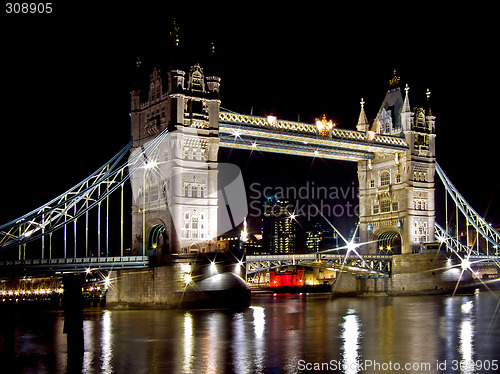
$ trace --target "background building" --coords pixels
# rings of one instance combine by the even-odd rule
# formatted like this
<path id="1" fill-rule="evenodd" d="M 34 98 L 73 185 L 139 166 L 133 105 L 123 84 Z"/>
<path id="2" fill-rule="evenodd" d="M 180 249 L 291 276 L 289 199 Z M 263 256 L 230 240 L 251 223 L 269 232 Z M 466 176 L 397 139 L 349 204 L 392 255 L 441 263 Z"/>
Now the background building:
<path id="1" fill-rule="evenodd" d="M 293 206 L 286 201 L 281 201 L 275 196 L 267 197 L 264 209 L 264 216 L 262 220 L 262 235 L 264 251 L 273 254 L 284 254 L 295 253 L 296 247 L 296 224 L 295 217 L 293 213 Z"/>
<path id="2" fill-rule="evenodd" d="M 325 232 L 324 228 L 318 223 L 314 223 L 311 229 L 306 232 L 306 247 L 308 252 L 318 252 L 320 249 L 320 245 L 323 240 L 323 239 Z"/>

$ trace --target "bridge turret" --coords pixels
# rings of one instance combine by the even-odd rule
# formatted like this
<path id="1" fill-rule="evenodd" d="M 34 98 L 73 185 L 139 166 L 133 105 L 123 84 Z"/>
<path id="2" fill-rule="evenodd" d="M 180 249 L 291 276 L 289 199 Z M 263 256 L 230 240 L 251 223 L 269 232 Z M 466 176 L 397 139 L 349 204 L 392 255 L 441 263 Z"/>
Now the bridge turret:
<path id="1" fill-rule="evenodd" d="M 409 99 L 409 87 L 406 86 L 404 100 L 398 87 L 392 86 L 386 96 L 371 129 L 380 133 L 405 138 L 409 149 L 393 156 L 383 153 L 376 153 L 373 159 L 358 162 L 358 169 L 360 209 L 360 232 L 361 242 L 373 243 L 366 245 L 365 252 L 386 254 L 409 253 L 418 250 L 422 243 L 433 241 L 435 216 L 434 197 L 435 149 L 434 116 L 422 108 L 411 110 Z M 399 77 L 394 77 L 390 82 L 399 84 Z"/>
<path id="2" fill-rule="evenodd" d="M 208 252 L 214 249 L 213 243 L 209 243 L 217 234 L 217 189 L 217 159 L 219 144 L 218 130 L 219 126 L 219 100 L 220 78 L 212 76 L 206 77 L 201 65 L 195 64 L 189 70 L 169 69 L 167 76 L 167 90 L 163 89 L 164 80 L 160 68 L 154 68 L 149 76 L 148 94 L 141 100 L 140 90 L 134 89 L 131 93 L 131 127 L 134 144 L 133 152 L 142 152 L 142 147 L 160 134 L 165 128 L 169 128 L 169 134 L 152 161 L 147 162 L 155 167 L 145 166 L 131 177 L 131 182 L 136 188 L 132 205 L 132 248 L 135 253 L 146 254 L 151 251 L 188 252 Z"/>

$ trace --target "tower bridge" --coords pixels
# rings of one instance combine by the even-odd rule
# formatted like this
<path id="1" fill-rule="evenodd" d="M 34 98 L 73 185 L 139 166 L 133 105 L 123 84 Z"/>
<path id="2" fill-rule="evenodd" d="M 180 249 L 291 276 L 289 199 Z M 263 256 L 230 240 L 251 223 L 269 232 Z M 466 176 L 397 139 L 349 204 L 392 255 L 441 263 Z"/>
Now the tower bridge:
<path id="1" fill-rule="evenodd" d="M 170 300 L 174 291 L 182 295 L 197 275 L 201 282 L 220 273 L 216 266 L 217 256 L 225 258 L 224 270 L 231 268 L 241 271 L 242 252 L 225 256 L 216 252 L 216 237 L 240 225 L 247 211 L 242 177 L 237 168 L 226 166 L 217 159 L 220 147 L 357 162 L 360 213 L 359 218 L 360 244 L 346 241 L 347 255 L 325 253 L 320 257 L 337 271 L 386 275 L 403 272 L 408 261 L 428 244 L 439 242 L 440 253 L 455 253 L 461 260 L 470 262 L 478 256 L 488 262 L 498 263 L 499 258 L 490 251 L 499 247 L 500 234 L 485 222 L 459 193 L 435 161 L 435 120 L 430 107 L 430 92 L 426 108 L 410 108 L 409 87 L 402 92 L 396 81 L 387 93 L 373 123 L 368 122 L 363 99 L 356 130 L 339 129 L 325 119 L 312 124 L 282 120 L 272 116 L 264 117 L 234 113 L 220 108 L 220 78 L 206 75 L 201 66 L 193 65 L 189 71 L 171 70 L 164 72 L 156 68 L 150 73 L 148 88 L 136 87 L 131 91 L 131 143 L 89 177 L 48 203 L 0 227 L 0 271 L 72 271 L 104 266 L 111 271 L 118 269 L 123 272 L 118 278 L 128 293 L 136 295 L 135 303 L 153 286 L 155 303 Z M 436 223 L 435 175 L 443 181 L 446 191 L 466 219 L 487 242 L 486 250 L 479 246 L 458 248 L 459 241 L 448 227 L 448 218 L 444 229 Z M 287 265 L 290 258 L 247 258 L 249 273 Z M 131 227 L 125 227 L 125 189 L 131 186 Z M 311 265 L 314 255 L 305 255 L 291 260 Z M 153 268 L 145 277 L 154 277 L 154 286 L 136 271 Z M 56 232 L 63 243 L 57 246 L 52 241 Z M 114 218 L 118 222 L 113 232 L 109 224 Z M 119 299 L 126 292 L 117 292 L 112 296 Z M 110 240 L 113 233 L 119 232 L 117 240 Z M 408 255 L 403 262 L 398 256 Z M 125 232 L 130 232 L 129 240 L 125 238 Z M 218 287 L 210 283 L 208 290 Z"/>

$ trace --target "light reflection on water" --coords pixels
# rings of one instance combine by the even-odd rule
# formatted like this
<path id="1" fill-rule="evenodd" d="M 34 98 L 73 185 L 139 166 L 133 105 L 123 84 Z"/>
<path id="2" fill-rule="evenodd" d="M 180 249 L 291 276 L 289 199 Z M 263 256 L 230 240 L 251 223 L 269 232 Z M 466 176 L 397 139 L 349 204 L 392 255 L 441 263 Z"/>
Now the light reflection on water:
<path id="1" fill-rule="evenodd" d="M 461 309 L 463 317 L 460 328 L 459 338 L 460 342 L 459 346 L 461 355 L 461 362 L 466 364 L 461 366 L 461 373 L 466 374 L 471 374 L 475 372 L 470 364 L 469 366 L 468 363 L 472 363 L 474 351 L 473 341 L 474 337 L 474 328 L 472 318 L 473 301 L 469 300 L 461 305 Z"/>
<path id="2" fill-rule="evenodd" d="M 101 368 L 100 372 L 104 374 L 108 374 L 113 373 L 112 363 L 113 351 L 112 333 L 111 320 L 112 312 L 105 310 L 102 315 L 101 320 Z"/>
<path id="3" fill-rule="evenodd" d="M 184 315 L 184 330 L 183 334 L 184 338 L 183 340 L 184 346 L 184 355 L 183 366 L 184 372 L 192 372 L 193 370 L 194 351 L 193 348 L 194 343 L 193 328 L 193 319 L 192 315 L 187 311 Z"/>
<path id="4" fill-rule="evenodd" d="M 126 311 L 86 310 L 84 325 L 85 351 L 82 357 L 82 373 L 280 373 L 321 372 L 306 364 L 328 364 L 333 360 L 346 363 L 343 373 L 348 374 L 383 371 L 360 370 L 356 364 L 369 360 L 381 363 L 431 363 L 430 369 L 405 371 L 413 373 L 443 373 L 437 367 L 437 363 L 447 362 L 447 373 L 487 373 L 466 366 L 456 371 L 450 370 L 454 360 L 498 360 L 500 341 L 500 328 L 494 316 L 500 294 L 482 293 L 476 296 L 444 296 L 377 298 L 349 298 L 330 300 L 329 295 L 262 295 L 254 297 L 250 308 L 237 311 Z M 4 323 L 0 325 L 0 360 L 5 366 L 9 365 L 22 373 L 66 373 L 67 350 L 62 329 L 62 314 L 58 312 L 27 313 L 21 314 L 2 313 Z"/>
<path id="5" fill-rule="evenodd" d="M 342 324 L 342 335 L 343 343 L 342 347 L 343 365 L 346 374 L 354 374 L 358 373 L 360 359 L 359 354 L 360 344 L 360 323 L 355 310 L 349 309 L 346 316 L 343 317 L 344 321 Z"/>

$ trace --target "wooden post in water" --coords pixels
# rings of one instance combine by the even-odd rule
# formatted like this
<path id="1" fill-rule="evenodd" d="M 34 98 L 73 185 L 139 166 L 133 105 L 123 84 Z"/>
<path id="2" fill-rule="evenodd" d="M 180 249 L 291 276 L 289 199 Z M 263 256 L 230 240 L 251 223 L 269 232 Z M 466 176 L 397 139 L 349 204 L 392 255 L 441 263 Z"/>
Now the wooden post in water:
<path id="1" fill-rule="evenodd" d="M 63 333 L 67 335 L 68 367 L 68 372 L 78 372 L 79 368 L 81 372 L 81 368 L 83 361 L 84 347 L 83 324 L 83 299 L 82 288 L 84 279 L 84 275 L 76 274 L 71 274 L 63 277 L 64 296 L 63 294 L 64 320 L 64 324 Z"/>

